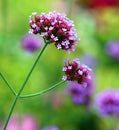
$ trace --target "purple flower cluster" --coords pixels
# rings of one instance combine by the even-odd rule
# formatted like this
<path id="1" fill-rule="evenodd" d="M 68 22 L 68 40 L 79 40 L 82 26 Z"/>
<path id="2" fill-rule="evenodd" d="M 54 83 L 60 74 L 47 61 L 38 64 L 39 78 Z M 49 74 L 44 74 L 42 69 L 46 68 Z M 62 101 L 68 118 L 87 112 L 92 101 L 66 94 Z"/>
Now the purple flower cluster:
<path id="1" fill-rule="evenodd" d="M 108 55 L 118 60 L 119 60 L 119 41 L 111 41 L 107 43 L 106 46 L 106 51 Z"/>
<path id="2" fill-rule="evenodd" d="M 69 95 L 71 96 L 73 103 L 77 104 L 78 105 L 84 105 L 88 106 L 90 104 L 91 100 L 91 96 L 94 90 L 94 85 L 92 80 L 87 79 L 84 84 L 78 84 L 76 81 L 72 82 L 70 81 L 68 84 L 67 90 Z M 87 87 L 85 87 L 86 84 Z"/>
<path id="3" fill-rule="evenodd" d="M 48 14 L 42 13 L 41 15 L 37 15 L 37 13 L 33 13 L 34 18 L 33 19 L 31 15 L 29 23 L 31 28 L 29 32 L 30 33 L 39 34 L 44 37 L 47 42 L 52 43 L 54 42 L 57 49 L 62 49 L 68 51 L 70 53 L 71 51 L 75 51 L 75 46 L 77 43 L 77 35 L 74 29 L 74 26 L 73 21 L 69 20 L 66 16 L 65 14 L 61 14 L 54 11 L 55 12 L 49 12 Z"/>
<path id="4" fill-rule="evenodd" d="M 43 41 L 41 40 L 42 39 L 37 36 L 33 34 L 29 34 L 25 36 L 22 40 L 22 44 L 21 44 L 23 49 L 28 52 L 30 53 L 34 53 L 36 51 L 41 48 Z"/>
<path id="5" fill-rule="evenodd" d="M 103 92 L 102 92 L 97 95 L 96 102 L 96 106 L 99 111 L 101 114 L 101 115 L 106 116 L 108 116 L 119 115 L 119 92 L 115 90 L 108 90 Z"/>
<path id="6" fill-rule="evenodd" d="M 85 65 L 84 64 L 80 64 L 79 60 L 78 59 L 74 59 L 72 63 L 70 60 L 71 59 L 67 59 L 66 61 L 65 59 L 65 64 L 63 68 L 63 70 L 65 74 L 65 77 L 64 75 L 62 79 L 64 80 L 75 81 L 76 81 L 80 84 L 84 84 L 85 87 L 87 87 L 87 83 L 86 85 L 85 82 L 87 79 L 91 79 L 91 74 L 90 76 L 91 69 Z"/>

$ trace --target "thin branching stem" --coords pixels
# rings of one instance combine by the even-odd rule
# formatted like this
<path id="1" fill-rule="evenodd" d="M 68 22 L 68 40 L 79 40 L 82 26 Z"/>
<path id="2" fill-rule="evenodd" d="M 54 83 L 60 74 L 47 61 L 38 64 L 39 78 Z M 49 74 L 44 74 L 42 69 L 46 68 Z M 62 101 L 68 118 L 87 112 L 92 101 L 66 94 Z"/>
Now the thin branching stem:
<path id="1" fill-rule="evenodd" d="M 7 80 L 4 75 L 0 72 L 0 76 L 1 76 L 3 80 L 6 84 L 13 94 L 15 97 L 17 95 L 15 91 L 8 81 Z"/>
<path id="2" fill-rule="evenodd" d="M 27 95 L 21 95 L 20 98 L 27 98 L 32 97 L 39 96 L 52 90 L 64 83 L 66 81 L 61 81 L 56 84 L 46 89 L 36 93 Z"/>
<path id="3" fill-rule="evenodd" d="M 7 118 L 4 126 L 4 130 L 6 130 L 8 123 L 12 114 L 17 102 L 20 95 L 24 88 L 32 73 L 34 69 L 40 58 L 48 44 L 46 42 L 43 48 L 35 61 L 28 74 L 26 78 L 18 92 L 18 93 L 15 98 L 10 110 Z"/>

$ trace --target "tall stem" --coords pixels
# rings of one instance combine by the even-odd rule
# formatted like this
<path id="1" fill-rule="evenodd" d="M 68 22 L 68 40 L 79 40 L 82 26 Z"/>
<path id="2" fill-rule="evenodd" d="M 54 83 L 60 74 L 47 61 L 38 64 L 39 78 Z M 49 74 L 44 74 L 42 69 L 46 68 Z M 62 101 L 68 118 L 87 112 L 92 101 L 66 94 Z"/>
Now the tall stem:
<path id="1" fill-rule="evenodd" d="M 15 98 L 10 110 L 7 118 L 4 126 L 4 130 L 6 130 L 8 123 L 12 114 L 17 102 L 19 97 L 25 86 L 27 82 L 30 77 L 30 76 L 34 69 L 38 61 L 43 53 L 45 49 L 48 44 L 46 42 L 45 45 L 38 56 L 34 63 L 27 76 L 24 82 L 23 83 L 23 84 L 19 90 L 19 91 Z"/>

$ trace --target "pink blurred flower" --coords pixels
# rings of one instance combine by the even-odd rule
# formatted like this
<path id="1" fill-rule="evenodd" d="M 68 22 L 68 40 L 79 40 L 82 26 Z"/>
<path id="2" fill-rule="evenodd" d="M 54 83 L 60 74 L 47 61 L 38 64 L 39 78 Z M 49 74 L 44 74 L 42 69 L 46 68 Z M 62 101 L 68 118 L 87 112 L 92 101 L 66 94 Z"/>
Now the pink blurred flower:
<path id="1" fill-rule="evenodd" d="M 9 123 L 8 124 L 7 130 L 19 130 L 19 125 L 18 121 L 16 117 L 12 117 Z"/>
<path id="2" fill-rule="evenodd" d="M 29 115 L 27 116 L 25 116 L 22 121 L 21 130 L 38 130 L 38 125 L 36 119 Z"/>
<path id="3" fill-rule="evenodd" d="M 6 130 L 38 130 L 39 128 L 38 129 L 38 124 L 36 120 L 33 116 L 29 115 L 25 116 L 20 115 L 22 116 L 16 115 L 12 117 L 9 122 Z M 1 125 L 0 130 L 2 130 L 3 125 Z"/>

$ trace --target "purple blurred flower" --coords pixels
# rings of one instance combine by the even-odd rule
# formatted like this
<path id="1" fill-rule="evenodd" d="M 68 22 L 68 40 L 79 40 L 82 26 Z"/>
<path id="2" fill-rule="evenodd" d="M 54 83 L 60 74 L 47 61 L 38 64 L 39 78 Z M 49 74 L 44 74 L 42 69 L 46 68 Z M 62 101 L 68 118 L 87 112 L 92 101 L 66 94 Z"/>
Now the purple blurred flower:
<path id="1" fill-rule="evenodd" d="M 24 117 L 16 115 L 12 117 L 9 122 L 6 130 L 38 130 L 38 126 L 37 122 L 35 118 L 29 115 Z M 3 124 L 0 128 L 0 130 L 2 130 Z"/>
<path id="2" fill-rule="evenodd" d="M 71 96 L 74 103 L 80 105 L 84 105 L 88 106 L 89 105 L 91 101 L 91 97 L 93 93 L 94 89 L 94 86 L 93 79 L 88 79 L 82 84 L 80 84 L 75 81 L 73 82 L 70 81 L 68 84 L 67 90 L 69 95 Z"/>
<path id="3" fill-rule="evenodd" d="M 42 39 L 37 36 L 33 34 L 29 34 L 25 36 L 22 40 L 22 48 L 26 51 L 30 53 L 32 53 L 36 51 L 41 48 L 43 41 Z"/>
<path id="4" fill-rule="evenodd" d="M 68 58 L 66 61 L 65 59 L 65 64 L 63 68 L 63 70 L 65 74 L 62 79 L 65 80 L 72 81 L 76 81 L 80 84 L 82 84 L 86 86 L 85 82 L 89 79 L 91 78 L 90 71 L 91 73 L 91 69 L 85 65 L 84 64 L 80 64 L 79 59 L 74 59 L 72 63 Z"/>
<path id="5" fill-rule="evenodd" d="M 108 55 L 118 60 L 119 60 L 119 41 L 111 41 L 107 43 L 106 46 L 106 51 Z"/>
<path id="6" fill-rule="evenodd" d="M 116 126 L 118 127 L 114 130 L 119 130 L 119 126 Z"/>
<path id="7" fill-rule="evenodd" d="M 48 14 L 42 13 L 41 15 L 37 15 L 37 13 L 34 13 L 32 14 L 34 18 L 33 19 L 31 15 L 29 23 L 31 28 L 29 32 L 30 33 L 38 34 L 38 33 L 43 37 L 50 43 L 55 43 L 55 45 L 57 49 L 61 49 L 65 50 L 69 52 L 71 51 L 75 51 L 75 46 L 77 43 L 77 35 L 73 27 L 74 27 L 73 21 L 69 20 L 66 16 L 65 14 L 61 14 L 54 11 L 55 12 L 49 12 Z"/>
<path id="8" fill-rule="evenodd" d="M 91 68 L 95 68 L 97 64 L 97 62 L 96 58 L 89 54 L 86 54 L 84 55 L 80 58 L 81 62 L 85 64 Z"/>
<path id="9" fill-rule="evenodd" d="M 41 130 L 58 130 L 60 129 L 56 126 L 47 126 L 49 127 L 45 127 Z"/>
<path id="10" fill-rule="evenodd" d="M 119 115 L 119 91 L 113 90 L 106 90 L 108 91 L 104 91 L 98 94 L 96 100 L 96 104 L 95 104 L 101 115 L 106 116 L 108 116 Z"/>

